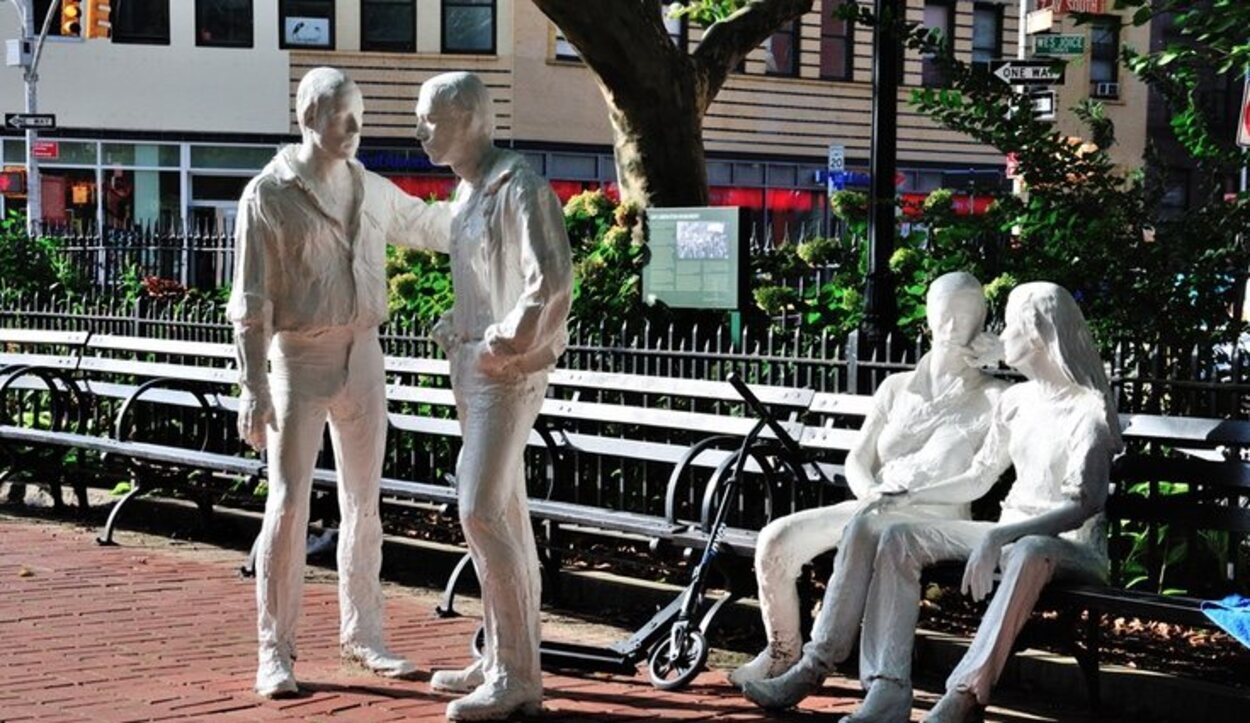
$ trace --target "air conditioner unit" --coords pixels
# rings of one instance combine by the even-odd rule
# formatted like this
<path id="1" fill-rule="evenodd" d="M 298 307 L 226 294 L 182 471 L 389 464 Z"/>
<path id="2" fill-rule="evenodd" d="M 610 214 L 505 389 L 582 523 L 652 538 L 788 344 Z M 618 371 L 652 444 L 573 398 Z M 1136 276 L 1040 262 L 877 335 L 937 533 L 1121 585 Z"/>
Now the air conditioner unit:
<path id="1" fill-rule="evenodd" d="M 1120 93 L 1119 82 L 1098 82 L 1094 84 L 1094 91 L 1093 96 L 1101 98 L 1118 98 Z"/>

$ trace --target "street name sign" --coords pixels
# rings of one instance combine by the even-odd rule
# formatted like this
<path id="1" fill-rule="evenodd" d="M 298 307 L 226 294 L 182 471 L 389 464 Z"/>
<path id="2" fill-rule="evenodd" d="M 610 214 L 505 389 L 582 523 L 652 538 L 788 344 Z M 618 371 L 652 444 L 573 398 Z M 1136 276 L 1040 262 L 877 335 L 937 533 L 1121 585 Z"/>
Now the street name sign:
<path id="1" fill-rule="evenodd" d="M 55 114 L 39 114 L 5 113 L 5 127 L 16 129 L 56 129 Z"/>
<path id="2" fill-rule="evenodd" d="M 990 72 L 1003 81 L 1013 85 L 1050 85 L 1063 83 L 1064 77 L 1064 67 L 1062 62 L 1051 59 L 1002 59 L 991 61 Z"/>
<path id="3" fill-rule="evenodd" d="M 1034 36 L 1034 52 L 1038 55 L 1061 56 L 1079 56 L 1085 53 L 1085 35 L 1079 34 L 1049 34 Z"/>

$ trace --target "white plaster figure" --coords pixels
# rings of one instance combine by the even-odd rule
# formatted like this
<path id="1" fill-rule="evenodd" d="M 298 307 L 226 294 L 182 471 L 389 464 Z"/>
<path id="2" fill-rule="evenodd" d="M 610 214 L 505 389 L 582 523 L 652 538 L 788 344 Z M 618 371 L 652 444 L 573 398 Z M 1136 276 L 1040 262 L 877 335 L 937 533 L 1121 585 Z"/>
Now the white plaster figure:
<path id="1" fill-rule="evenodd" d="M 921 591 L 921 568 L 940 561 L 967 560 L 961 589 L 979 601 L 991 593 L 996 568 L 1003 577 L 969 650 L 948 680 L 946 694 L 925 720 L 947 722 L 965 720 L 978 703 L 985 703 L 1018 634 L 1045 584 L 1055 577 L 1092 581 L 1104 579 L 1107 567 L 1104 506 L 1112 457 L 1121 447 L 1118 424 L 1105 372 L 1081 312 L 1066 289 L 1038 281 L 1017 287 L 1009 297 L 1003 338 L 1006 361 L 1029 379 L 1004 391 L 996 407 L 988 439 L 971 466 L 964 473 L 917 490 L 881 498 L 850 524 L 835 564 L 845 584 L 830 607 L 820 612 L 835 619 L 831 636 L 807 644 L 802 660 L 781 677 L 744 686 L 747 697 L 766 708 L 790 707 L 818 687 L 832 666 L 848 657 L 857 625 L 862 618 L 860 677 L 868 693 L 863 706 L 842 723 L 907 721 L 911 710 L 911 659 Z M 904 521 L 891 513 L 899 504 L 967 503 L 986 493 L 1005 470 L 1014 465 L 1017 478 L 1003 504 L 999 521 Z"/>
<path id="2" fill-rule="evenodd" d="M 447 251 L 451 213 L 445 204 L 430 206 L 406 194 L 387 179 L 365 170 L 354 158 L 360 136 L 363 101 L 357 86 L 336 68 L 310 70 L 298 85 L 296 105 L 303 143 L 283 148 L 247 187 L 240 200 L 236 234 L 237 262 L 227 316 L 234 322 L 242 389 L 238 420 L 240 437 L 256 449 L 268 448 L 269 491 L 256 557 L 259 659 L 255 690 L 266 698 L 297 692 L 293 668 L 303 575 L 312 473 L 328 417 L 335 454 L 341 522 L 337 552 L 341 617 L 340 640 L 343 658 L 384 676 L 404 676 L 416 670 L 412 664 L 386 650 L 383 637 L 383 593 L 379 581 L 382 535 L 379 511 L 379 484 L 387 429 L 383 357 L 376 329 L 387 317 L 385 249 L 387 243 Z"/>
<path id="3" fill-rule="evenodd" d="M 572 295 L 571 251 L 560 203 L 550 187 L 518 154 L 493 146 L 493 105 L 481 79 L 468 73 L 446 73 L 422 84 L 416 109 L 418 137 L 432 162 L 450 166 L 460 178 L 450 236 L 454 307 L 436 326 L 435 335 L 451 363 L 452 382 L 463 441 L 456 472 L 460 520 L 481 585 L 486 638 L 481 660 L 462 671 L 436 671 L 430 682 L 435 690 L 468 694 L 448 704 L 449 720 L 501 720 L 514 713 L 533 714 L 541 710 L 542 684 L 539 664 L 541 584 L 537 551 L 528 511 L 523 459 L 526 443 L 545 396 L 549 372 L 567 344 L 566 322 Z"/>
<path id="4" fill-rule="evenodd" d="M 756 545 L 755 566 L 759 596 L 768 645 L 755 659 L 732 672 L 728 679 L 735 685 L 776 677 L 791 667 L 801 655 L 800 604 L 795 582 L 804 565 L 816 556 L 837 547 L 846 524 L 865 503 L 883 494 L 919 488 L 967 470 L 989 431 L 990 412 L 1006 384 L 979 368 L 998 359 L 998 339 L 983 331 L 987 309 L 981 284 L 967 272 L 954 272 L 935 279 L 926 295 L 927 319 L 933 339 L 933 349 L 919 360 L 916 370 L 890 376 L 878 388 L 856 444 L 847 457 L 844 473 L 855 499 L 822 508 L 802 511 L 773 521 L 762 530 Z M 935 520 L 968 519 L 968 504 L 937 504 L 900 505 L 895 514 Z M 829 585 L 827 595 L 836 595 L 838 580 Z"/>

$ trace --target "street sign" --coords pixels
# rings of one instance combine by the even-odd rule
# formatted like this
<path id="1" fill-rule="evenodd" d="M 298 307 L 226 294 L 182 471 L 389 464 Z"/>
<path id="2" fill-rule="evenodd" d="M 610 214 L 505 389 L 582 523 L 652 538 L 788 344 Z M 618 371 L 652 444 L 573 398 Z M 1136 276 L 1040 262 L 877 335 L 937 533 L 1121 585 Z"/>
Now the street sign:
<path id="1" fill-rule="evenodd" d="M 55 129 L 56 125 L 55 114 L 37 114 L 5 113 L 5 127 L 16 129 Z"/>
<path id="2" fill-rule="evenodd" d="M 832 172 L 841 171 L 845 171 L 845 146 L 837 144 L 830 144 L 828 148 L 828 170 Z"/>
<path id="3" fill-rule="evenodd" d="M 1063 83 L 1064 77 L 1064 67 L 1061 61 L 1050 59 L 1001 59 L 990 62 L 991 73 L 1003 81 L 1013 85 L 1050 85 Z"/>
<path id="4" fill-rule="evenodd" d="M 1048 31 L 1053 27 L 1054 14 L 1051 9 L 1038 9 L 1040 10 L 1030 11 L 1026 16 L 1026 33 L 1031 34 L 1040 33 Z"/>
<path id="5" fill-rule="evenodd" d="M 1064 15 L 1068 13 L 1107 14 L 1107 0 L 1038 0 L 1037 5 L 1039 9 L 1051 9 L 1055 15 Z"/>
<path id="6" fill-rule="evenodd" d="M 1079 56 L 1085 53 L 1085 35 L 1079 34 L 1048 34 L 1034 36 L 1034 53 L 1038 55 L 1061 56 Z"/>
<path id="7" fill-rule="evenodd" d="M 46 160 L 55 160 L 59 158 L 59 141 L 37 140 L 32 147 L 32 156 L 37 159 Z"/>
<path id="8" fill-rule="evenodd" d="M 1018 176 L 1019 164 L 1018 158 L 1015 152 L 1006 153 L 1005 162 L 1005 177 L 1008 179 L 1013 179 Z"/>
<path id="9" fill-rule="evenodd" d="M 1035 91 L 1030 95 L 1033 117 L 1040 121 L 1052 121 L 1056 119 L 1057 99 L 1057 93 L 1053 90 L 1046 90 L 1042 91 Z"/>
<path id="10" fill-rule="evenodd" d="M 1250 147 L 1250 74 L 1247 74 L 1243 94 L 1243 98 L 1241 106 L 1240 119 L 1237 140 L 1238 145 L 1242 147 Z"/>

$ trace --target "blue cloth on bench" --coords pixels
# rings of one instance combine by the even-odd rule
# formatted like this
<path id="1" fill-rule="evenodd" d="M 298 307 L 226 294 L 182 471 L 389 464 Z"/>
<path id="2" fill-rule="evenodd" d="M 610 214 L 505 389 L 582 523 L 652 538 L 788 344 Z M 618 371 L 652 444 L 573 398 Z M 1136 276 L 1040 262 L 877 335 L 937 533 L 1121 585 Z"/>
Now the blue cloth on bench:
<path id="1" fill-rule="evenodd" d="M 1217 625 L 1244 645 L 1250 648 L 1250 598 L 1235 594 L 1216 601 L 1205 601 L 1201 602 L 1201 608 L 1205 615 Z"/>

